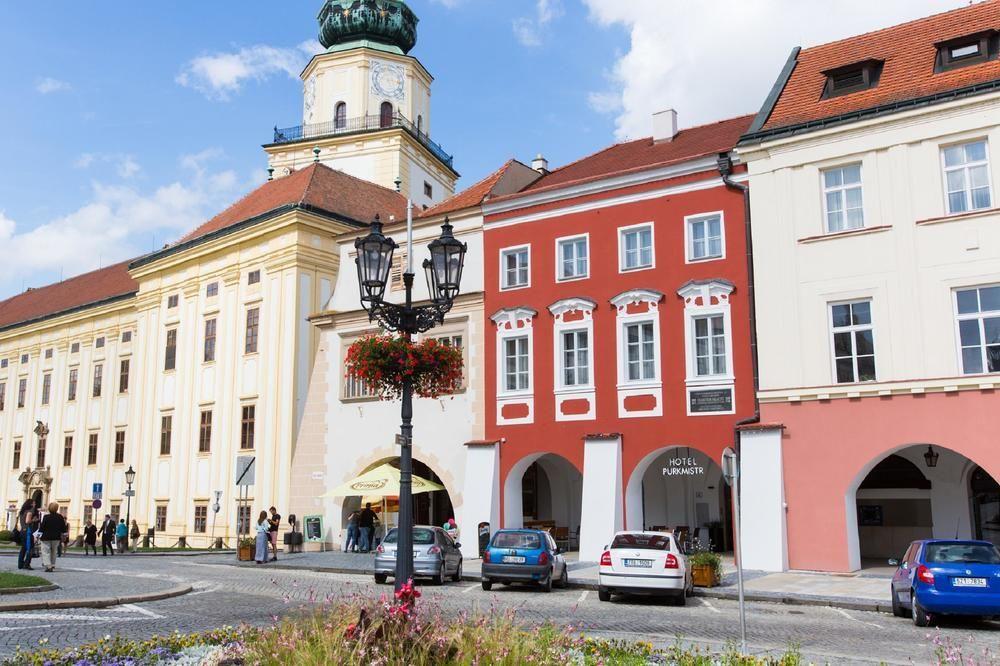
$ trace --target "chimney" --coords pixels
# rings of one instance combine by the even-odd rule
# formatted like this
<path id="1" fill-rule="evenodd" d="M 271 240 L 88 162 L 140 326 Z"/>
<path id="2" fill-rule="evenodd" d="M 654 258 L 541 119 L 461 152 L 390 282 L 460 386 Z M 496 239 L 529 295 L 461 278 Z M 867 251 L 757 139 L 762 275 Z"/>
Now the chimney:
<path id="1" fill-rule="evenodd" d="M 532 162 L 531 168 L 537 171 L 543 175 L 549 174 L 548 161 L 540 152 Z"/>
<path id="2" fill-rule="evenodd" d="M 653 136 L 654 142 L 671 141 L 676 135 L 678 131 L 677 112 L 673 109 L 668 109 L 653 114 Z"/>

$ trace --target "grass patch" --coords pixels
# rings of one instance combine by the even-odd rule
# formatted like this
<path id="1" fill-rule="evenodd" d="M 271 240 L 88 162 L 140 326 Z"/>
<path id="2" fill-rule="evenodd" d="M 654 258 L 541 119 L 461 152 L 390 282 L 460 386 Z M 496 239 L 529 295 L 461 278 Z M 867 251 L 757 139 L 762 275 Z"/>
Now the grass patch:
<path id="1" fill-rule="evenodd" d="M 11 589 L 49 585 L 49 581 L 41 577 L 7 572 L 0 572 L 0 589 Z"/>

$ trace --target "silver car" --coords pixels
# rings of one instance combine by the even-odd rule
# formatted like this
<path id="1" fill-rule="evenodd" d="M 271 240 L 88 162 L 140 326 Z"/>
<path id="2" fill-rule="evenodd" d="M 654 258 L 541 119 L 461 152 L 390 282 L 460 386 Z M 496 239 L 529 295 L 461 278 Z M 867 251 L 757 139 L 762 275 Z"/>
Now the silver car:
<path id="1" fill-rule="evenodd" d="M 461 580 L 463 561 L 459 543 L 453 540 L 442 528 L 433 526 L 413 526 L 414 577 L 431 578 L 435 584 L 442 585 L 448 577 L 457 582 Z M 384 584 L 389 577 L 395 574 L 398 533 L 397 528 L 391 528 L 377 549 L 374 564 L 374 578 L 377 584 Z"/>

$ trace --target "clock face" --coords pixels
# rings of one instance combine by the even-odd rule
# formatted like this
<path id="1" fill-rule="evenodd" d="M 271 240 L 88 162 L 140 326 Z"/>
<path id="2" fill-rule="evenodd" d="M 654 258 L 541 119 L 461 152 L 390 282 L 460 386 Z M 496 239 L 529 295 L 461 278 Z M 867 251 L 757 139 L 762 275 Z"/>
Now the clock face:
<path id="1" fill-rule="evenodd" d="M 402 100 L 405 95 L 404 91 L 405 75 L 403 68 L 398 65 L 375 61 L 372 67 L 372 87 L 374 94 L 391 99 Z"/>

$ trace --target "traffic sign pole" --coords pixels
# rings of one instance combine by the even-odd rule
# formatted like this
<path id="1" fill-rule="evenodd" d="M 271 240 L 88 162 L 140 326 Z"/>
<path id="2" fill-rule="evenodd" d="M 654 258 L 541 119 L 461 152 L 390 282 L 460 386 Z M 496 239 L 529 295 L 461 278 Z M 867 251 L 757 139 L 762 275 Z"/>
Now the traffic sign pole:
<path id="1" fill-rule="evenodd" d="M 730 483 L 732 490 L 732 499 L 734 507 L 734 553 L 736 561 L 738 589 L 738 596 L 741 636 L 741 654 L 747 654 L 747 635 L 741 541 L 740 524 L 740 467 L 738 454 L 733 448 L 727 447 L 723 454 L 723 472 L 726 479 Z"/>

